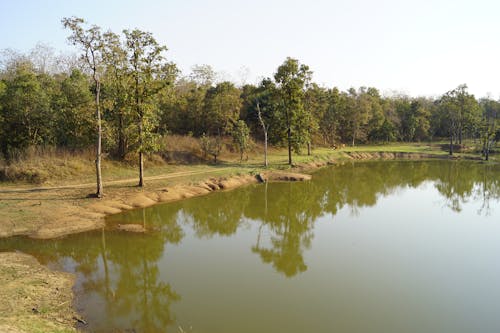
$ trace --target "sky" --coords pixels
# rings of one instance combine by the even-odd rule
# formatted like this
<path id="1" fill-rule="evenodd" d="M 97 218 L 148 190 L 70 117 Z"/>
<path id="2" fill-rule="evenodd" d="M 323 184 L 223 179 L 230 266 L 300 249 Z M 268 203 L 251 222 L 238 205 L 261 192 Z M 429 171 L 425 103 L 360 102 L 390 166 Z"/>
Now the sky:
<path id="1" fill-rule="evenodd" d="M 153 33 L 159 43 L 168 47 L 166 57 L 177 64 L 183 74 L 188 75 L 192 66 L 199 64 L 208 64 L 236 83 L 256 83 L 264 77 L 272 77 L 277 68 L 289 56 L 309 66 L 313 73 L 313 81 L 321 85 L 346 90 L 351 87 L 377 87 L 383 94 L 402 93 L 412 96 L 438 96 L 464 83 L 477 98 L 488 96 L 500 99 L 500 0 L 414 0 L 296 0 L 123 0 L 119 1 L 105 0 L 0 0 L 0 50 L 9 48 L 26 53 L 39 42 L 50 45 L 59 52 L 76 52 L 75 48 L 67 43 L 68 31 L 63 29 L 61 22 L 62 17 L 77 16 L 101 27 L 118 33 L 125 29 L 139 29 Z"/>

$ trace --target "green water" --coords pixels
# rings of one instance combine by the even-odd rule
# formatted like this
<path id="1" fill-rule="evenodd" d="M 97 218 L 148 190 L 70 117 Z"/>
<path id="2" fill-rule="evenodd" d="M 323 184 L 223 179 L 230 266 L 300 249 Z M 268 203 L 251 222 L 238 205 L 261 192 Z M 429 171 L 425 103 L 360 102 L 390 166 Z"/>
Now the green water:
<path id="1" fill-rule="evenodd" d="M 89 323 L 86 329 L 92 332 L 200 332 L 220 333 L 253 332 L 500 332 L 500 166 L 468 162 L 434 161 L 385 161 L 350 164 L 321 170 L 314 174 L 312 182 L 262 184 L 112 216 L 108 223 L 141 223 L 151 231 L 146 234 L 131 234 L 107 230 L 73 236 L 51 241 L 38 241 L 16 238 L 0 240 L 0 250 L 18 250 L 32 254 L 49 267 L 65 270 L 77 274 L 75 305 Z"/>

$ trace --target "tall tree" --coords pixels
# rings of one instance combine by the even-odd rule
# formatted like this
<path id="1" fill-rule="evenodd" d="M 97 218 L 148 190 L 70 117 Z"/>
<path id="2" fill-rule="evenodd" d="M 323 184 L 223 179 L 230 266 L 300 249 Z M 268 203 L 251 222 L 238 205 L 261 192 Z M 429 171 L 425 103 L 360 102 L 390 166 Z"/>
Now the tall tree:
<path id="1" fill-rule="evenodd" d="M 311 78 L 312 73 L 307 65 L 300 64 L 298 60 L 288 57 L 283 64 L 279 66 L 274 76 L 280 97 L 280 112 L 281 120 L 285 135 L 288 148 L 288 163 L 292 166 L 292 149 L 298 151 L 301 144 L 308 140 L 307 133 L 308 122 L 306 120 L 306 113 L 304 107 L 304 95 L 305 89 Z"/>
<path id="2" fill-rule="evenodd" d="M 467 92 L 467 86 L 464 84 L 444 94 L 439 101 L 440 110 L 444 115 L 443 119 L 447 119 L 447 127 L 450 139 L 450 155 L 453 155 L 453 140 L 455 139 L 457 143 L 461 145 L 463 136 L 465 131 L 473 132 L 473 129 L 477 127 L 480 119 L 479 116 L 479 107 L 475 97 Z"/>
<path id="3" fill-rule="evenodd" d="M 314 83 L 312 83 L 305 92 L 304 104 L 305 110 L 306 121 L 307 135 L 307 142 L 308 155 L 312 154 L 311 153 L 311 147 L 313 139 L 319 132 L 320 126 L 319 128 L 320 119 L 322 119 L 328 108 L 328 92 L 326 88 L 321 87 Z"/>
<path id="4" fill-rule="evenodd" d="M 97 182 L 96 197 L 100 199 L 103 195 L 103 190 L 101 166 L 102 144 L 102 132 L 101 109 L 100 101 L 101 83 L 101 79 L 103 71 L 103 40 L 100 27 L 93 25 L 84 29 L 87 23 L 83 19 L 75 17 L 63 18 L 62 22 L 65 28 L 69 29 L 72 32 L 68 39 L 73 45 L 79 46 L 83 53 L 82 57 L 91 73 L 95 87 L 94 92 L 97 135 L 96 146 L 96 157 L 95 161 L 96 167 L 96 180 Z"/>
<path id="5" fill-rule="evenodd" d="M 167 48 L 158 44 L 152 34 L 135 29 L 136 30 L 124 30 L 129 61 L 129 69 L 133 84 L 133 99 L 132 104 L 137 117 L 138 135 L 139 173 L 139 186 L 144 187 L 144 153 L 155 149 L 153 131 L 156 125 L 154 99 L 158 93 L 174 80 L 177 71 L 175 66 L 171 63 L 166 62 L 162 54 Z"/>

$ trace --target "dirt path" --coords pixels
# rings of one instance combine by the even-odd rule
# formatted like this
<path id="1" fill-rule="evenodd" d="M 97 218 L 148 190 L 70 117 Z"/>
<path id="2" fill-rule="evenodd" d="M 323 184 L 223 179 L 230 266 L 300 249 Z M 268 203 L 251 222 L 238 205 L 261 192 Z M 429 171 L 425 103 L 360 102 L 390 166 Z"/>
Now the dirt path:
<path id="1" fill-rule="evenodd" d="M 48 191 L 52 190 L 71 189 L 91 188 L 96 186 L 95 182 L 91 183 L 86 183 L 52 186 L 31 187 L 9 188 L 0 188 L 0 193 L 32 192 Z M 217 173 L 222 173 L 231 172 L 237 169 L 229 166 L 228 168 L 217 170 L 208 169 L 206 170 L 184 171 L 158 175 L 146 177 L 144 178 L 146 182 L 151 181 L 198 175 Z M 109 185 L 127 184 L 132 183 L 137 183 L 137 177 L 133 178 L 123 179 L 118 180 L 106 181 L 103 182 L 104 186 Z"/>

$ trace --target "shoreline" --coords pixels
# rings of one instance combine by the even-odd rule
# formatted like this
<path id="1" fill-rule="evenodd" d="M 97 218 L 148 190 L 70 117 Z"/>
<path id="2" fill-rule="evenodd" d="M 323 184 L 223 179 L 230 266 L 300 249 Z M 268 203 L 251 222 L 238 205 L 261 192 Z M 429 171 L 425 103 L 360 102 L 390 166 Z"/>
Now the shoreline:
<path id="1" fill-rule="evenodd" d="M 320 168 L 330 165 L 337 165 L 340 161 L 336 158 L 324 160 L 318 160 L 296 165 L 287 170 L 265 170 L 255 174 L 249 173 L 241 175 L 229 175 L 217 177 L 209 177 L 194 184 L 185 181 L 179 184 L 150 188 L 122 187 L 117 191 L 109 191 L 102 199 L 91 199 L 86 196 L 79 198 L 85 203 L 71 204 L 76 198 L 60 198 L 57 192 L 54 197 L 61 202 L 51 211 L 39 216 L 35 216 L 30 220 L 28 216 L 26 225 L 21 226 L 12 221 L 10 225 L 4 222 L 0 223 L 0 238 L 22 236 L 37 239 L 52 239 L 78 233 L 101 229 L 105 226 L 105 217 L 130 210 L 144 208 L 159 204 L 167 203 L 204 195 L 221 190 L 231 190 L 245 185 L 254 184 L 265 181 L 298 181 L 309 180 L 311 176 L 309 174 Z M 404 160 L 443 159 L 459 160 L 463 159 L 480 160 L 477 158 L 423 153 L 401 152 L 354 152 L 344 151 L 340 157 L 341 161 L 393 160 L 398 159 Z M 26 200 L 25 205 L 32 209 L 38 205 L 42 208 L 44 193 L 38 187 L 37 190 L 42 199 L 35 196 L 32 200 Z M 76 188 L 64 187 L 76 192 Z"/>

